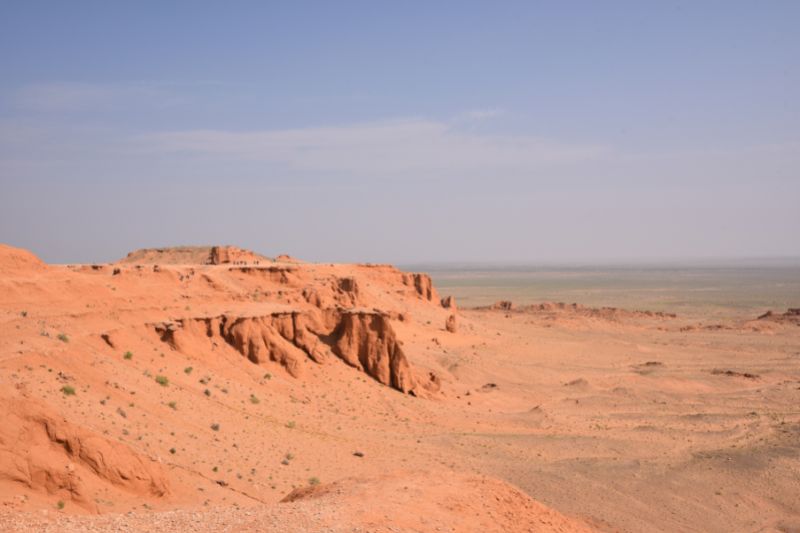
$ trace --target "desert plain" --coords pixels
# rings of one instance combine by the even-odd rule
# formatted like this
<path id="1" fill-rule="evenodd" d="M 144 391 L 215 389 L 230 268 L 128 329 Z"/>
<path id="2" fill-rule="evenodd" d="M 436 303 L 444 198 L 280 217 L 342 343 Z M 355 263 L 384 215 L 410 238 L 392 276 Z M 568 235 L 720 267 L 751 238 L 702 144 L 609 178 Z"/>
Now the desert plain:
<path id="1" fill-rule="evenodd" d="M 461 299 L 436 288 L 430 276 L 386 265 L 309 263 L 287 256 L 270 258 L 230 246 L 139 250 L 110 264 L 48 265 L 26 250 L 0 246 L 0 531 L 437 531 L 604 532 L 705 531 L 800 532 L 800 309 L 736 310 L 686 306 L 678 311 L 609 305 L 599 297 L 561 303 L 511 292 L 501 301 Z"/>

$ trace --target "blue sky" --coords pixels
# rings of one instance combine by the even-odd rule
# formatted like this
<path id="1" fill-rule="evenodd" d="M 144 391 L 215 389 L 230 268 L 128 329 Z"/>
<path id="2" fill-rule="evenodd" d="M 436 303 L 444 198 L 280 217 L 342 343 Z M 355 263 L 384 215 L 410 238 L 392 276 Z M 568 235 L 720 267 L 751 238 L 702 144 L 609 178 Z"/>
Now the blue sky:
<path id="1" fill-rule="evenodd" d="M 49 262 L 113 260 L 135 247 L 230 242 L 269 254 L 288 253 L 314 261 L 567 261 L 800 256 L 800 3 L 796 2 L 226 2 L 8 2 L 0 8 L 0 241 L 32 249 Z"/>

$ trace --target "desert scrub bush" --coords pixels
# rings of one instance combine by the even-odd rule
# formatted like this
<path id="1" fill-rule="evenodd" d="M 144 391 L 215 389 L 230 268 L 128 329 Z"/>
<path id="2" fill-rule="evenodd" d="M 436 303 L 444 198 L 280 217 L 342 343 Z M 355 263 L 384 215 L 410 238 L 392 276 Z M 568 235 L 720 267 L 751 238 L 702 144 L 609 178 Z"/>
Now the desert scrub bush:
<path id="1" fill-rule="evenodd" d="M 309 485 L 314 486 L 318 485 L 320 482 L 319 478 L 315 477 L 312 477 L 308 480 L 309 484 Z"/>
<path id="2" fill-rule="evenodd" d="M 220 427 L 221 426 L 217 423 L 212 423 L 210 427 L 213 431 L 219 431 Z"/>
<path id="3" fill-rule="evenodd" d="M 205 389 L 204 392 L 205 395 L 209 397 L 211 396 L 211 391 L 209 389 Z"/>
<path id="4" fill-rule="evenodd" d="M 250 402 L 253 404 L 258 404 L 260 403 L 260 399 L 253 394 L 251 394 L 250 397 Z"/>
<path id="5" fill-rule="evenodd" d="M 165 376 L 161 375 L 157 375 L 154 380 L 160 385 L 166 387 L 169 383 L 169 379 Z"/>
<path id="6" fill-rule="evenodd" d="M 21 316 L 22 317 L 24 318 L 28 316 L 28 312 L 24 310 L 20 312 Z"/>
<path id="7" fill-rule="evenodd" d="M 133 353 L 130 351 L 126 351 L 123 356 L 124 359 L 127 360 L 131 360 L 133 356 Z"/>
<path id="8" fill-rule="evenodd" d="M 286 427 L 290 429 L 292 429 L 296 427 L 296 423 L 293 421 L 289 421 L 286 423 Z"/>
<path id="9" fill-rule="evenodd" d="M 65 506 L 65 502 L 63 500 L 59 500 L 56 505 L 59 510 L 63 510 Z"/>
<path id="10" fill-rule="evenodd" d="M 192 373 L 193 369 L 193 367 L 189 366 L 184 369 L 185 374 L 189 375 L 190 374 Z"/>
<path id="11" fill-rule="evenodd" d="M 66 343 L 69 342 L 69 337 L 64 333 L 60 333 L 57 335 L 57 339 L 61 341 Z"/>
<path id="12" fill-rule="evenodd" d="M 66 396 L 76 395 L 75 387 L 69 385 L 66 385 L 61 388 L 62 393 Z"/>
<path id="13" fill-rule="evenodd" d="M 169 453 L 174 455 L 176 453 L 176 449 L 174 447 L 169 449 Z"/>

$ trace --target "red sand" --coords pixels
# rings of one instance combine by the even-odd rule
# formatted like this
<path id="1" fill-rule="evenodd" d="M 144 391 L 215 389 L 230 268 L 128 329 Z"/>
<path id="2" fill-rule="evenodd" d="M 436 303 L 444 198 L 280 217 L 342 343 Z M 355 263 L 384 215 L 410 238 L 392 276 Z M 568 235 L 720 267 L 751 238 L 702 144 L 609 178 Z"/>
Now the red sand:
<path id="1" fill-rule="evenodd" d="M 800 507 L 800 412 L 800 329 L 793 320 L 755 320 L 711 330 L 672 316 L 551 304 L 519 308 L 507 305 L 481 310 L 458 309 L 452 299 L 440 300 L 428 277 L 381 265 L 322 265 L 284 259 L 276 262 L 239 250 L 213 262 L 209 250 L 138 252 L 114 265 L 47 266 L 26 251 L 0 245 L 0 414 L 0 530 L 165 529 L 296 531 L 606 531 L 670 531 L 793 530 Z"/>

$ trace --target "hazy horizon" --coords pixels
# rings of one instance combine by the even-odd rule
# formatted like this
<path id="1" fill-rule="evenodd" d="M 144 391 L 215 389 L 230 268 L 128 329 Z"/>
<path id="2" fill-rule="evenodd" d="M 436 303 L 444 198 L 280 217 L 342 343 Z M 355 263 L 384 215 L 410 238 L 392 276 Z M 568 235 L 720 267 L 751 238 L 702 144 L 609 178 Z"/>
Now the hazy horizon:
<path id="1" fill-rule="evenodd" d="M 290 5 L 189 3 L 4 2 L 0 12 L 0 242 L 29 249 L 50 263 L 108 262 L 139 248 L 191 244 L 232 244 L 270 255 L 288 253 L 306 260 L 327 262 L 585 264 L 624 262 L 726 261 L 744 258 L 800 257 L 800 31 L 800 2 L 702 2 L 618 3 L 409 3 L 399 4 L 299 2 Z"/>

